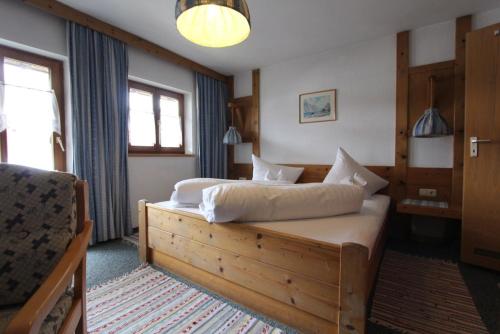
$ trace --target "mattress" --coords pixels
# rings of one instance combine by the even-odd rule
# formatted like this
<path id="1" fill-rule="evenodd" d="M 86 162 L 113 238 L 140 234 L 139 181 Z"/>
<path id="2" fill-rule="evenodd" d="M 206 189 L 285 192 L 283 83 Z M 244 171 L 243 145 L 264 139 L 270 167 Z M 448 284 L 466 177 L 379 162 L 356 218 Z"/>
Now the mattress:
<path id="1" fill-rule="evenodd" d="M 320 242 L 324 243 L 341 245 L 342 243 L 349 242 L 360 244 L 368 248 L 370 256 L 376 245 L 377 239 L 384 224 L 385 220 L 390 204 L 390 196 L 382 195 L 377 194 L 363 201 L 363 205 L 360 212 L 351 214 L 322 218 L 305 219 L 281 221 L 263 222 L 246 222 L 240 224 L 250 225 L 263 229 Z M 197 215 L 204 219 L 198 208 L 186 208 L 172 207 L 172 202 L 163 202 L 154 204 L 157 206 Z"/>

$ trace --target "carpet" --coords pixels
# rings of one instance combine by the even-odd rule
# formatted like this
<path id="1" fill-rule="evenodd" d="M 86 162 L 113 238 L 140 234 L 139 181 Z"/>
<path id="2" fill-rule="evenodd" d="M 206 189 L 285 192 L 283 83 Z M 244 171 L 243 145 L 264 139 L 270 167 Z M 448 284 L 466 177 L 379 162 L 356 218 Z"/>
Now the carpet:
<path id="1" fill-rule="evenodd" d="M 87 253 L 87 287 L 91 287 L 97 285 L 102 284 L 110 280 L 130 272 L 139 267 L 141 263 L 138 257 L 137 247 L 131 245 L 120 240 L 115 240 L 90 246 Z"/>
<path id="2" fill-rule="evenodd" d="M 143 265 L 130 273 L 101 285 L 89 289 L 87 293 L 87 303 L 88 333 L 226 333 L 253 333 L 271 334 L 285 333 L 280 329 L 272 326 L 222 300 L 218 299 L 173 278 L 149 266 Z"/>
<path id="3" fill-rule="evenodd" d="M 440 260 L 429 259 L 405 254 L 390 250 L 387 250 L 383 259 L 373 299 L 370 321 L 377 324 L 397 330 L 404 333 L 470 333 L 479 334 L 488 332 L 478 313 L 470 294 L 461 275 L 457 264 Z"/>
<path id="4" fill-rule="evenodd" d="M 128 242 L 133 245 L 137 247 L 139 246 L 139 233 L 135 233 L 128 236 L 124 236 L 123 239 L 124 241 Z"/>

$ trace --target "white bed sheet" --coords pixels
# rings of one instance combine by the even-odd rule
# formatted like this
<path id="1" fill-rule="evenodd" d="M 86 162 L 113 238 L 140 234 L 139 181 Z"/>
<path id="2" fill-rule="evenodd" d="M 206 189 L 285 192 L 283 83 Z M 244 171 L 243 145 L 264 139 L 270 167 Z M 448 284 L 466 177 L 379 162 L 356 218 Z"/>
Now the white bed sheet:
<path id="1" fill-rule="evenodd" d="M 331 217 L 282 221 L 262 222 L 246 222 L 240 224 L 250 225 L 269 230 L 327 243 L 340 244 L 347 242 L 357 243 L 366 246 L 369 250 L 370 257 L 375 245 L 376 241 L 384 222 L 390 203 L 390 196 L 376 194 L 369 199 L 364 200 L 361 211 L 357 213 Z M 172 207 L 171 202 L 162 202 L 155 205 L 199 215 L 203 218 L 198 208 L 184 208 Z"/>

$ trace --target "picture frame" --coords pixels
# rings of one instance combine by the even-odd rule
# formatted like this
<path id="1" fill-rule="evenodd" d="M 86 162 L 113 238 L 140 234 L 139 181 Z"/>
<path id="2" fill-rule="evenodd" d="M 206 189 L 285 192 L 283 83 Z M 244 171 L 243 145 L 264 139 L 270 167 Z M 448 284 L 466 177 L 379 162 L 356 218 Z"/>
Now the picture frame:
<path id="1" fill-rule="evenodd" d="M 299 124 L 333 121 L 336 121 L 337 90 L 335 89 L 314 92 L 301 94 L 299 96 Z"/>

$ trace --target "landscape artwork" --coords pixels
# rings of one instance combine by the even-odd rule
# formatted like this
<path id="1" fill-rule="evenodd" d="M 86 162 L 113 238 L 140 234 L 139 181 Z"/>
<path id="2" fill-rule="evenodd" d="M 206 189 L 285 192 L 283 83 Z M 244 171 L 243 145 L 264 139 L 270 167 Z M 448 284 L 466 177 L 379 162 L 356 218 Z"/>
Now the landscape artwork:
<path id="1" fill-rule="evenodd" d="M 299 96 L 300 110 L 300 115 L 299 119 L 300 123 L 308 123 L 330 121 L 336 121 L 336 90 L 328 90 L 324 91 L 302 94 Z"/>

